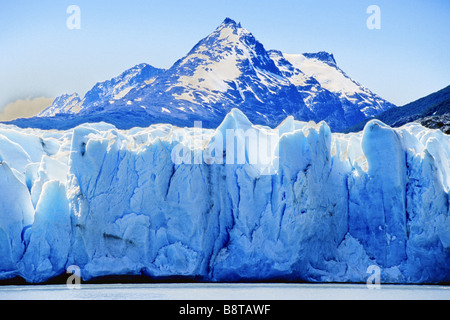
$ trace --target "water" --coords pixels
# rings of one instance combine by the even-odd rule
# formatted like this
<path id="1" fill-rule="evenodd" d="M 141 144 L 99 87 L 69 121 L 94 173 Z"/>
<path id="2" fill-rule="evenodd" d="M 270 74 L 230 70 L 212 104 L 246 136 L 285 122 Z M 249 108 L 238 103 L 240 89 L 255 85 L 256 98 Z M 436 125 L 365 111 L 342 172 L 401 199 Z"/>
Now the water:
<path id="1" fill-rule="evenodd" d="M 379 289 L 370 289 L 364 284 L 279 284 L 275 283 L 265 284 L 240 284 L 165 283 L 161 284 L 81 284 L 79 289 L 71 288 L 63 284 L 57 285 L 24 285 L 0 286 L 0 300 L 125 300 L 129 299 L 134 300 L 355 300 L 417 300 L 450 300 L 450 286 L 420 285 L 381 285 Z"/>

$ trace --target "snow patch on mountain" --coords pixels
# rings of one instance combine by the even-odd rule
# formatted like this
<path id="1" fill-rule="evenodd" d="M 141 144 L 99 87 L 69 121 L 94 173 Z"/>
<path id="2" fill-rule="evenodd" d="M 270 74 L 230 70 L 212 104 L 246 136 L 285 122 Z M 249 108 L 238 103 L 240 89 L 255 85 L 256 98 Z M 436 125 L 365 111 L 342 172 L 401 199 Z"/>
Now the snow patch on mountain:
<path id="1" fill-rule="evenodd" d="M 319 59 L 315 58 L 315 55 L 301 54 L 283 54 L 284 57 L 296 68 L 302 71 L 306 76 L 315 78 L 320 83 L 322 87 L 332 92 L 338 93 L 339 92 L 351 94 L 362 93 L 361 86 L 356 83 L 349 78 L 333 64 L 332 65 Z"/>

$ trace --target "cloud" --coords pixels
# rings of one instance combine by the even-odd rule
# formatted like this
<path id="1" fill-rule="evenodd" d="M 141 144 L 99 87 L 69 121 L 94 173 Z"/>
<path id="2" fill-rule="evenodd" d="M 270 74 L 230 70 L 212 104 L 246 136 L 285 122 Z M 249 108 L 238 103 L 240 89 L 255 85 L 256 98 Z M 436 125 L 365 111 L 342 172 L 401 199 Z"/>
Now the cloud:
<path id="1" fill-rule="evenodd" d="M 47 107 L 53 102 L 54 98 L 40 97 L 35 98 L 20 99 L 6 105 L 0 112 L 0 121 L 6 121 L 13 120 L 19 118 L 26 118 L 34 116 Z"/>

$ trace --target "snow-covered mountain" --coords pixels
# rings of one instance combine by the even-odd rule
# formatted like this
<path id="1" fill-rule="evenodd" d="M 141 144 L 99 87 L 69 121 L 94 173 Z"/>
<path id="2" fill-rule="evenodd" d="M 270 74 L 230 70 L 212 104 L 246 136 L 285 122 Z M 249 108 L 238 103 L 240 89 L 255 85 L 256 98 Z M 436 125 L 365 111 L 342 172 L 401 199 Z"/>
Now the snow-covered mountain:
<path id="1" fill-rule="evenodd" d="M 25 129 L 0 124 L 0 280 L 20 276 L 30 282 L 41 282 L 65 273 L 68 266 L 77 265 L 84 280 L 111 275 L 143 275 L 155 278 L 183 276 L 208 281 L 279 280 L 333 282 L 367 282 L 369 267 L 378 266 L 382 283 L 433 283 L 450 281 L 450 137 L 438 130 L 430 130 L 415 122 L 394 130 L 377 120 L 370 121 L 362 132 L 348 134 L 332 133 L 326 123 L 300 122 L 288 117 L 275 129 L 253 125 L 239 110 L 233 109 L 216 129 L 181 128 L 166 124 L 156 124 L 149 127 L 120 130 L 107 123 L 84 124 L 68 131 Z M 221 138 L 230 130 L 235 133 L 238 141 L 245 141 L 253 135 L 274 135 L 276 147 L 270 155 L 272 161 L 251 163 L 253 144 L 240 144 L 246 157 L 242 163 L 223 161 L 235 151 L 226 142 L 218 153 Z M 261 171 L 261 164 L 267 164 L 273 171 Z"/>
<path id="2" fill-rule="evenodd" d="M 394 106 L 378 96 L 349 77 L 337 65 L 333 55 L 326 52 L 295 54 L 287 54 L 276 51 L 270 51 L 271 56 L 277 63 L 277 65 L 297 88 L 302 95 L 304 102 L 314 115 L 313 121 L 326 121 L 334 129 L 339 130 L 350 125 L 359 119 L 364 119 L 370 117 L 393 107 Z"/>
<path id="3" fill-rule="evenodd" d="M 44 128 L 69 128 L 84 122 L 106 121 L 124 129 L 136 126 L 144 126 L 154 123 L 169 123 L 181 126 L 192 126 L 195 120 L 202 120 L 204 127 L 216 127 L 232 108 L 237 108 L 246 113 L 251 121 L 257 124 L 275 126 L 290 115 L 299 120 L 327 121 L 332 130 L 338 131 L 394 106 L 390 103 L 379 97 L 347 76 L 337 65 L 333 55 L 325 52 L 298 54 L 287 54 L 273 50 L 267 50 L 250 32 L 228 17 L 216 30 L 196 44 L 190 52 L 167 70 L 158 69 L 145 64 L 139 65 L 110 80 L 96 84 L 82 99 L 76 95 L 65 95 L 56 99 L 53 104 L 34 118 L 15 121 L 16 125 Z"/>
<path id="4" fill-rule="evenodd" d="M 82 100 L 77 93 L 71 94 L 65 94 L 55 99 L 51 106 L 42 111 L 38 116 L 43 117 L 51 117 L 60 114 L 79 114 L 100 112 L 99 108 L 105 101 L 112 103 L 123 98 L 126 94 L 134 88 L 149 84 L 153 82 L 157 76 L 165 71 L 162 69 L 155 68 L 150 65 L 143 63 L 125 71 L 118 76 L 106 81 L 97 83 L 93 88 L 86 93 Z"/>

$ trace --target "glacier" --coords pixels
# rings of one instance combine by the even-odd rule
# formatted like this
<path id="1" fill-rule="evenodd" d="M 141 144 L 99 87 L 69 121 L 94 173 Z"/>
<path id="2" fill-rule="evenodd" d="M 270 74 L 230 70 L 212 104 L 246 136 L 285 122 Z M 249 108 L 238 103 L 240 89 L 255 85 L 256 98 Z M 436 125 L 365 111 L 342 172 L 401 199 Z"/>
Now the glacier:
<path id="1" fill-rule="evenodd" d="M 215 282 L 254 281 L 366 282 L 368 266 L 380 267 L 382 283 L 438 283 L 450 281 L 450 220 L 449 215 L 450 163 L 450 137 L 440 131 L 425 128 L 415 122 L 393 129 L 377 120 L 370 121 L 360 133 L 333 133 L 325 122 L 304 122 L 288 117 L 275 128 L 252 124 L 240 110 L 233 109 L 216 129 L 156 124 L 124 130 L 107 123 L 86 123 L 69 130 L 44 130 L 0 124 L 0 280 L 21 277 L 30 283 L 41 283 L 65 273 L 69 265 L 79 266 L 82 278 L 88 280 L 103 276 L 142 275 L 153 279 L 186 278 Z M 253 148 L 244 143 L 245 163 L 217 162 L 231 152 L 224 143 L 222 153 L 213 148 L 230 129 L 236 132 L 236 139 L 247 139 L 243 134 L 249 129 L 266 133 L 275 133 L 277 138 L 269 172 L 264 172 L 248 160 Z M 181 146 L 187 151 L 185 159 L 201 154 L 201 161 L 174 161 L 174 151 Z"/>

